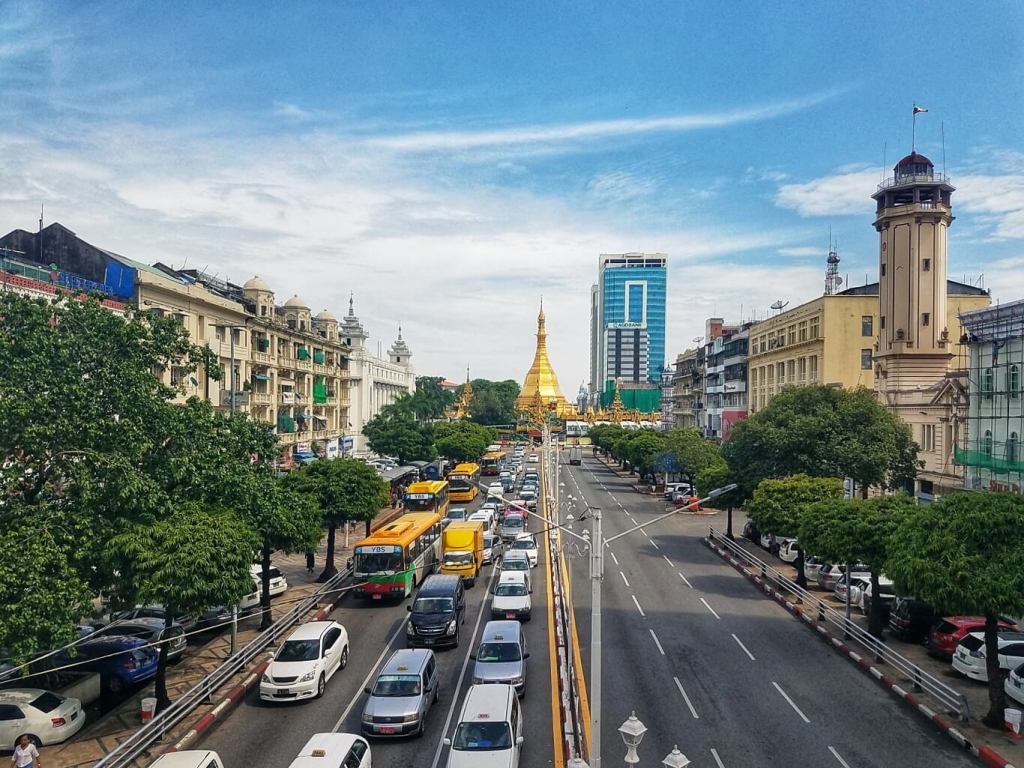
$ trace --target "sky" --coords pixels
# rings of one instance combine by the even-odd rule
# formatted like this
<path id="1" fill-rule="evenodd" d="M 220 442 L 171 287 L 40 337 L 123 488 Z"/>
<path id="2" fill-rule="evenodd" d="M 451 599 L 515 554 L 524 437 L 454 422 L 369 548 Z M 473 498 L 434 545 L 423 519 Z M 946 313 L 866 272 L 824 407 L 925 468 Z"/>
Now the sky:
<path id="1" fill-rule="evenodd" d="M 851 286 L 878 279 L 872 191 L 911 146 L 911 106 L 916 102 L 930 110 L 918 117 L 917 148 L 953 177 L 955 222 L 950 233 L 950 277 L 985 285 L 1001 302 L 1024 297 L 1024 4 L 1015 1 L 902 3 L 724 2 L 500 2 L 47 2 L 0 0 L 0 231 L 36 228 L 40 209 L 89 242 L 141 261 L 203 269 L 239 283 L 257 273 L 274 286 L 279 303 L 298 293 L 313 308 L 344 312 L 350 293 L 373 343 L 390 346 L 400 323 L 419 374 L 522 380 L 532 360 L 538 303 L 543 295 L 551 358 L 569 398 L 589 374 L 589 292 L 600 253 L 663 252 L 669 255 L 666 361 L 693 344 L 711 315 L 732 322 L 763 318 L 777 299 L 796 305 L 821 294 L 830 231 L 841 257 L 840 272 Z"/>

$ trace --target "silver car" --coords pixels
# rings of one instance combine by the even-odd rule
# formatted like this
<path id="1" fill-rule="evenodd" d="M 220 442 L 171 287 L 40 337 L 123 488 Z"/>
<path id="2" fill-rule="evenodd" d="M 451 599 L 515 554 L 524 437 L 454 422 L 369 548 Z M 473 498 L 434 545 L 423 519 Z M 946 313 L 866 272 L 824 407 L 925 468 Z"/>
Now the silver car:
<path id="1" fill-rule="evenodd" d="M 486 564 L 492 563 L 502 556 L 503 544 L 501 538 L 492 532 L 485 532 L 483 540 L 483 549 L 482 562 Z"/>
<path id="2" fill-rule="evenodd" d="M 400 649 L 394 653 L 381 669 L 373 686 L 365 689 L 369 696 L 362 715 L 362 730 L 365 735 L 373 737 L 422 736 L 428 711 L 438 698 L 439 673 L 434 652 L 429 649 Z"/>
<path id="3" fill-rule="evenodd" d="M 526 689 L 526 660 L 530 655 L 526 650 L 525 638 L 520 622 L 513 620 L 496 620 L 487 622 L 483 631 L 480 644 L 473 656 L 475 660 L 472 676 L 472 684 L 504 683 L 514 687 L 518 696 L 523 696 Z"/>

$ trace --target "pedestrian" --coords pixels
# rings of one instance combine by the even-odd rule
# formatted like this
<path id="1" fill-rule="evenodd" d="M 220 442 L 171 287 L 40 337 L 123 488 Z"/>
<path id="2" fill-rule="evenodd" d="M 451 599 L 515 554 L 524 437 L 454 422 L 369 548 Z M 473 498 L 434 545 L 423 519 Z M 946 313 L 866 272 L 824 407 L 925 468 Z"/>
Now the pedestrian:
<path id="1" fill-rule="evenodd" d="M 41 768 L 41 764 L 39 760 L 39 753 L 34 743 L 29 739 L 28 735 L 22 734 L 12 756 L 11 763 L 14 768 Z"/>
<path id="2" fill-rule="evenodd" d="M 306 564 L 307 572 L 311 574 L 313 573 L 315 565 L 315 554 L 313 550 L 307 550 L 305 554 L 306 558 Z"/>

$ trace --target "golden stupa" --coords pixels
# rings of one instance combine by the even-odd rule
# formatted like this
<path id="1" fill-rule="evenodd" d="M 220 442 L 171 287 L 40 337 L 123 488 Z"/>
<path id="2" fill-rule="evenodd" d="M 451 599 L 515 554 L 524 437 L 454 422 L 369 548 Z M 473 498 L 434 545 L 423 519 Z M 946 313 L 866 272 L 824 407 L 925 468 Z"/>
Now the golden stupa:
<path id="1" fill-rule="evenodd" d="M 561 392 L 557 377 L 548 358 L 546 344 L 545 318 L 542 301 L 538 317 L 537 342 L 534 360 L 526 376 L 520 393 L 516 402 L 516 408 L 521 412 L 530 412 L 536 408 L 538 401 L 549 411 L 553 411 L 557 416 L 562 417 L 575 412 L 574 408 L 566 399 Z"/>

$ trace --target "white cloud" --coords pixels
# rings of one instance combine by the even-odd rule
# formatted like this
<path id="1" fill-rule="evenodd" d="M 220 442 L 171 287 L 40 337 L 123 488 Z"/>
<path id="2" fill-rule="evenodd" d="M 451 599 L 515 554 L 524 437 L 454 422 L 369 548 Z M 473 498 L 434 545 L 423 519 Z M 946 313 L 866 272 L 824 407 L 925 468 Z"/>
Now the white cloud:
<path id="1" fill-rule="evenodd" d="M 621 203 L 634 201 L 647 196 L 655 190 L 656 184 L 652 179 L 640 177 L 634 174 L 622 171 L 611 171 L 596 175 L 587 184 L 587 190 L 598 202 L 609 203 Z"/>
<path id="2" fill-rule="evenodd" d="M 854 169 L 848 169 L 835 175 L 825 176 L 803 183 L 785 184 L 778 189 L 775 201 L 778 206 L 793 210 L 802 216 L 828 216 L 847 215 L 870 216 L 875 205 L 869 196 L 876 189 L 879 182 L 879 171 L 861 167 Z"/>
<path id="3" fill-rule="evenodd" d="M 312 119 L 317 116 L 316 111 L 305 109 L 295 104 L 287 102 L 275 101 L 273 105 L 272 113 L 276 116 L 305 122 Z"/>
<path id="4" fill-rule="evenodd" d="M 822 257 L 825 252 L 823 248 L 811 246 L 797 246 L 795 247 L 788 247 L 780 248 L 777 252 L 781 255 L 799 258 L 812 257 Z"/>

